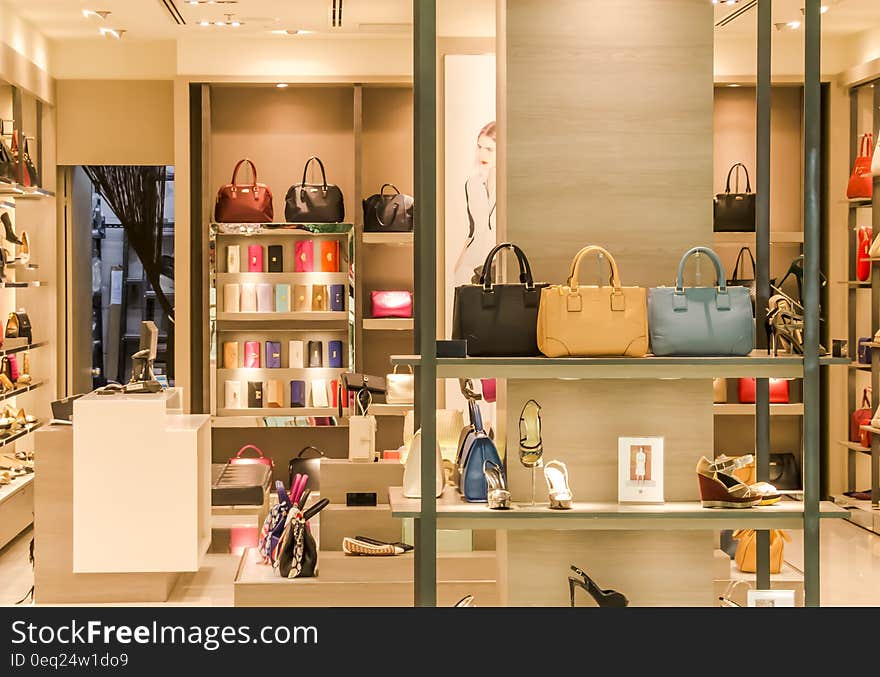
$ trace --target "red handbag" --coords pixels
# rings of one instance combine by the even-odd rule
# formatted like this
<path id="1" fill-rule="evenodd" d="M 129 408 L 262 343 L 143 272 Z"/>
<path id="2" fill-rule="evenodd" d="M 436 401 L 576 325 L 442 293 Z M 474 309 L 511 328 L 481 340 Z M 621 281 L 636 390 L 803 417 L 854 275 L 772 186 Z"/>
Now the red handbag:
<path id="1" fill-rule="evenodd" d="M 371 291 L 371 317 L 376 318 L 412 318 L 412 293 L 408 291 Z"/>
<path id="2" fill-rule="evenodd" d="M 864 388 L 860 407 L 853 412 L 851 419 L 850 438 L 851 442 L 859 443 L 866 447 L 870 446 L 870 433 L 861 430 L 861 426 L 870 424 L 872 417 L 871 401 L 869 396 L 870 388 Z"/>
<path id="3" fill-rule="evenodd" d="M 769 389 L 770 390 L 769 397 L 771 404 L 782 404 L 789 403 L 789 382 L 787 379 L 771 378 Z M 756 399 L 756 378 L 740 378 L 738 381 L 738 399 L 740 403 L 755 403 Z"/>
<path id="4" fill-rule="evenodd" d="M 871 199 L 873 190 L 873 177 L 871 169 L 874 146 L 872 133 L 867 133 L 862 136 L 860 144 L 859 156 L 857 158 L 848 184 L 847 195 L 848 199 Z"/>
<path id="5" fill-rule="evenodd" d="M 871 269 L 870 251 L 873 235 L 871 225 L 862 225 L 857 230 L 857 243 L 858 241 L 856 268 L 856 275 L 858 280 L 863 282 L 869 280 Z"/>
<path id="6" fill-rule="evenodd" d="M 261 464 L 269 466 L 272 469 L 274 465 L 272 459 L 264 456 L 262 451 L 257 447 L 253 445 L 245 445 L 238 451 L 236 455 L 229 460 L 229 464 L 234 465 L 243 464 Z M 251 457 L 242 457 L 243 452 L 250 449 L 256 451 L 259 456 L 255 458 Z"/>
<path id="7" fill-rule="evenodd" d="M 266 185 L 258 183 L 256 167 L 250 159 L 244 158 L 235 165 L 232 176 L 232 182 L 222 187 L 218 192 L 215 207 L 215 221 L 222 223 L 271 223 L 273 219 L 273 197 L 271 191 Z M 238 184 L 236 179 L 240 167 L 245 163 L 251 167 L 254 181 L 250 184 Z"/>

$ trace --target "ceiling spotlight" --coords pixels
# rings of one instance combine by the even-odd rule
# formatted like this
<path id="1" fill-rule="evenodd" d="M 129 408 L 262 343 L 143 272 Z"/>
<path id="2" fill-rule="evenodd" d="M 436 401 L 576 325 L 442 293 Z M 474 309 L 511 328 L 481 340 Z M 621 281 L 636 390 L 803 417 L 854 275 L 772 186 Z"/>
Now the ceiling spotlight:
<path id="1" fill-rule="evenodd" d="M 116 39 L 120 39 L 127 30 L 121 29 L 107 28 L 101 27 L 99 30 L 101 35 L 104 37 L 111 36 Z"/>
<path id="2" fill-rule="evenodd" d="M 105 10 L 95 10 L 83 9 L 82 13 L 85 18 L 96 17 L 105 20 L 112 12 Z"/>
<path id="3" fill-rule="evenodd" d="M 830 10 L 830 6 L 828 5 L 822 5 L 820 8 L 820 12 L 821 14 L 825 14 Z M 802 15 L 805 15 L 806 11 L 806 9 L 802 7 L 800 11 Z"/>
<path id="4" fill-rule="evenodd" d="M 236 20 L 230 23 L 230 27 L 231 26 L 235 28 L 241 26 L 241 22 L 240 22 Z"/>
<path id="5" fill-rule="evenodd" d="M 286 88 L 289 86 L 288 83 L 277 83 L 275 86 L 280 89 Z"/>
<path id="6" fill-rule="evenodd" d="M 206 20 L 202 20 L 199 22 L 199 26 L 206 27 L 210 25 L 210 23 Z"/>
<path id="7" fill-rule="evenodd" d="M 270 31 L 271 34 L 276 35 L 285 35 L 289 36 L 298 35 L 303 35 L 314 34 L 315 31 L 310 30 L 298 29 L 275 29 Z"/>
<path id="8" fill-rule="evenodd" d="M 729 83 L 727 86 L 727 87 L 732 88 L 737 88 L 741 87 L 741 85 L 737 83 Z"/>
<path id="9" fill-rule="evenodd" d="M 801 23 L 802 22 L 794 20 L 796 21 L 790 21 L 786 23 L 787 27 L 793 30 L 797 30 L 801 27 Z"/>

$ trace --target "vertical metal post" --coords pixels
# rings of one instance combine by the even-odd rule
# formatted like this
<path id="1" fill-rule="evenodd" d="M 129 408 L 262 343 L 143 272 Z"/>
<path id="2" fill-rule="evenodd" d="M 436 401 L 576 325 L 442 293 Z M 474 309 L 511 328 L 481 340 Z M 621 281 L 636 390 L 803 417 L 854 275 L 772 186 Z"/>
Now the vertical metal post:
<path id="1" fill-rule="evenodd" d="M 23 108 L 22 93 L 20 88 L 13 86 L 12 91 L 13 131 L 14 140 L 18 149 L 18 155 L 16 177 L 16 182 L 20 184 L 24 182 L 24 174 L 25 170 L 24 153 L 23 114 Z"/>
<path id="2" fill-rule="evenodd" d="M 35 148 L 29 148 L 29 154 L 35 165 L 40 187 L 45 187 L 48 185 L 43 172 L 43 103 L 38 99 L 36 102 L 36 115 Z M 52 184 L 54 187 L 54 178 Z"/>
<path id="3" fill-rule="evenodd" d="M 436 293 L 436 178 L 437 152 L 436 129 L 437 125 L 436 102 L 436 0 L 413 0 L 414 32 L 414 78 L 415 220 L 418 225 L 414 235 L 415 257 L 415 343 L 421 358 L 416 375 L 416 412 L 422 435 L 421 464 L 421 516 L 415 520 L 415 566 L 414 597 L 416 606 L 436 606 L 436 499 L 434 493 L 436 469 L 433 461 L 436 444 Z"/>
<path id="4" fill-rule="evenodd" d="M 880 507 L 880 435 L 874 434 L 871 437 L 871 504 L 874 509 Z M 880 273 L 880 266 L 873 264 L 871 276 L 871 291 L 872 295 L 871 312 L 871 327 L 874 332 L 880 324 Z M 872 368 L 871 372 L 872 394 L 872 404 L 880 399 L 880 350 L 872 350 Z M 872 126 L 875 139 L 880 132 L 880 87 L 880 83 L 875 83 L 872 92 Z M 872 228 L 874 233 L 880 233 L 880 192 L 874 192 L 875 198 L 872 203 Z M 880 180 L 874 176 L 874 191 L 880 191 Z"/>
<path id="5" fill-rule="evenodd" d="M 756 231 L 756 318 L 759 340 L 767 338 L 761 329 L 766 326 L 767 305 L 770 294 L 770 222 L 771 98 L 772 0 L 761 0 L 758 5 L 757 78 L 756 192 L 757 196 Z M 756 457 L 756 480 L 769 481 L 770 422 L 769 379 L 761 378 L 756 381 L 755 445 Z M 770 531 L 761 530 L 757 532 L 756 553 L 757 589 L 770 589 Z"/>
<path id="6" fill-rule="evenodd" d="M 858 223 L 858 209 L 850 203 L 848 217 L 848 257 L 847 280 L 857 280 L 856 268 L 858 241 L 856 230 Z M 848 302 L 847 306 L 848 318 L 848 355 L 854 360 L 857 353 L 857 323 L 856 319 L 858 287 L 848 287 Z M 859 126 L 859 89 L 853 88 L 850 94 L 850 156 L 848 166 L 853 167 L 859 151 L 859 139 L 855 133 Z M 861 401 L 861 393 L 856 393 L 856 384 L 858 380 L 858 369 L 848 369 L 847 380 L 848 399 L 846 412 L 853 412 Z M 856 490 L 856 476 L 858 452 L 848 448 L 847 461 L 847 491 Z M 872 280 L 875 270 L 878 266 L 872 266 Z M 849 429 L 847 425 L 847 439 L 849 439 Z"/>
<path id="7" fill-rule="evenodd" d="M 819 305 L 820 245 L 820 188 L 821 38 L 821 0 L 806 0 L 805 7 L 804 162 L 804 312 L 805 322 L 804 345 L 804 414 L 803 418 L 804 440 L 804 565 L 805 605 L 818 606 L 820 602 L 820 524 L 819 515 L 820 485 L 819 470 L 820 436 Z"/>

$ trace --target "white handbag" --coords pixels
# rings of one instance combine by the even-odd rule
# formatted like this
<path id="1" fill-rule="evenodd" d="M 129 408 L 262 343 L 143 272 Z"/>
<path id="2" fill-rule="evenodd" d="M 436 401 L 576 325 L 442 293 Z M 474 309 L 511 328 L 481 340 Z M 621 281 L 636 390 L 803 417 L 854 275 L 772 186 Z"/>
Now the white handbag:
<path id="1" fill-rule="evenodd" d="M 369 403 L 365 408 L 359 398 L 355 398 L 355 405 L 362 414 L 349 417 L 349 460 L 354 461 L 372 462 L 376 457 L 376 445 L 375 440 L 377 425 L 375 416 L 368 415 Z"/>
<path id="2" fill-rule="evenodd" d="M 420 428 L 414 435 L 409 445 L 403 479 L 403 495 L 407 498 L 421 498 L 421 441 L 422 437 Z M 435 467 L 435 497 L 441 497 L 444 487 L 444 476 L 439 442 L 437 442 L 434 457 Z"/>
<path id="3" fill-rule="evenodd" d="M 398 365 L 394 365 L 393 373 L 386 375 L 386 403 L 398 405 L 414 404 L 414 374 L 411 366 L 408 366 L 409 373 L 397 374 Z"/>

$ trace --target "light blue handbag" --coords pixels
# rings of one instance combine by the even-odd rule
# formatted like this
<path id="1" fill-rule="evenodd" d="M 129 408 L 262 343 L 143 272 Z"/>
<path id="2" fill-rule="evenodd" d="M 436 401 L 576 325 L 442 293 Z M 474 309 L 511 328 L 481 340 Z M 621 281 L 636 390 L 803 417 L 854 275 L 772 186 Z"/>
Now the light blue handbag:
<path id="1" fill-rule="evenodd" d="M 498 465 L 502 465 L 497 449 L 493 441 L 484 430 L 478 406 L 475 402 L 469 401 L 473 426 L 473 435 L 469 434 L 463 445 L 459 486 L 459 490 L 468 502 L 487 502 L 488 486 L 483 469 L 486 459 Z"/>
<path id="2" fill-rule="evenodd" d="M 679 263 L 675 287 L 659 287 L 648 289 L 648 320 L 652 354 L 658 356 L 746 356 L 754 349 L 755 329 L 749 288 L 740 286 L 728 287 L 721 263 L 716 253 L 707 247 L 695 247 L 686 252 Z M 718 287 L 683 287 L 683 271 L 688 258 L 697 253 L 706 254 L 715 266 Z"/>

